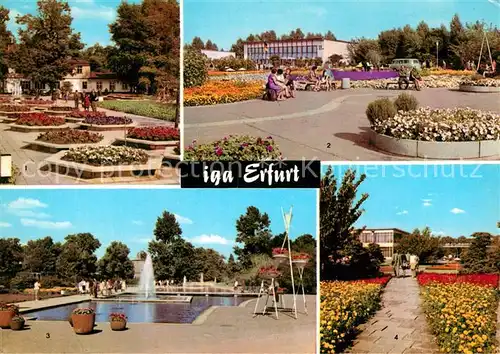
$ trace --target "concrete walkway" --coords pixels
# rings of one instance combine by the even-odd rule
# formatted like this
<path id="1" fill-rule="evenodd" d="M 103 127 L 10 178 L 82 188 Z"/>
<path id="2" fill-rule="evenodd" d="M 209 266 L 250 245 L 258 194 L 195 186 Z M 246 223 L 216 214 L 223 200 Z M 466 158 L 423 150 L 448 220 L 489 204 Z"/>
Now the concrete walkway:
<path id="1" fill-rule="evenodd" d="M 129 329 L 123 332 L 112 332 L 108 323 L 98 323 L 94 334 L 83 336 L 74 334 L 67 321 L 28 321 L 29 329 L 22 331 L 0 330 L 0 353 L 293 353 L 315 354 L 316 338 L 316 296 L 307 296 L 309 315 L 299 314 L 297 321 L 283 312 L 277 321 L 273 316 L 258 316 L 253 319 L 252 315 L 256 300 L 252 300 L 243 307 L 214 307 L 202 324 L 162 324 L 158 323 L 146 324 L 133 323 L 128 325 Z M 291 303 L 293 299 L 289 295 L 285 302 Z"/>
<path id="2" fill-rule="evenodd" d="M 184 107 L 184 146 L 188 145 L 194 140 L 202 144 L 231 135 L 273 136 L 285 158 L 292 159 L 348 160 L 352 161 L 361 160 L 408 160 L 408 157 L 396 156 L 374 149 L 369 143 L 368 132 L 370 128 L 365 113 L 367 105 L 376 98 L 397 96 L 402 91 L 394 90 L 352 89 L 354 90 L 338 90 L 331 92 L 297 92 L 297 98 L 279 102 L 268 102 L 256 100 L 237 103 L 203 107 Z M 446 89 L 426 89 L 419 92 L 411 92 L 419 101 L 421 106 L 440 108 L 467 107 L 499 112 L 498 100 L 499 94 L 477 94 L 453 91 Z"/>
<path id="3" fill-rule="evenodd" d="M 393 278 L 386 287 L 382 296 L 382 307 L 369 322 L 362 326 L 362 332 L 356 339 L 352 348 L 351 353 L 437 353 L 438 349 L 434 342 L 434 338 L 428 331 L 425 315 L 420 307 L 419 287 L 415 278 L 407 277 L 405 278 Z"/>
<path id="4" fill-rule="evenodd" d="M 31 311 L 58 306 L 80 302 L 92 300 L 90 295 L 71 295 L 69 296 L 64 296 L 45 299 L 37 301 L 24 301 L 15 304 L 18 306 L 21 313 Z M 29 313 L 25 316 L 29 317 Z"/>

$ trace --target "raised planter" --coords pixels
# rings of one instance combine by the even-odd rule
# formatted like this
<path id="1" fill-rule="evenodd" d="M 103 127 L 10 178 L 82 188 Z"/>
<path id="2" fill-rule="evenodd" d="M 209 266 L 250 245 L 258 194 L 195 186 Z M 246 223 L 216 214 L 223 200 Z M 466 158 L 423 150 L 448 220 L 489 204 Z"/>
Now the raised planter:
<path id="1" fill-rule="evenodd" d="M 150 150 L 157 150 L 164 149 L 167 147 L 174 147 L 178 145 L 179 145 L 179 141 L 156 141 L 140 139 L 128 138 L 123 138 L 119 137 L 114 141 L 122 143 L 123 145 L 127 145 L 127 143 L 132 143 L 130 144 L 136 145 L 141 148 L 146 148 Z"/>
<path id="2" fill-rule="evenodd" d="M 67 124 L 65 124 L 57 126 L 29 126 L 25 125 L 11 124 L 10 126 L 12 131 L 25 132 L 43 132 L 61 130 L 69 129 L 71 127 Z"/>
<path id="3" fill-rule="evenodd" d="M 71 113 L 71 111 L 58 111 L 46 110 L 44 113 L 51 116 L 59 116 L 64 117 Z"/>
<path id="4" fill-rule="evenodd" d="M 126 329 L 126 326 L 127 322 L 125 321 L 119 321 L 113 320 L 115 321 L 110 321 L 110 326 L 113 331 L 122 331 Z"/>
<path id="5" fill-rule="evenodd" d="M 5 328 L 3 329 L 10 328 L 10 324 L 12 319 L 15 315 L 16 314 L 14 310 L 0 310 L 0 328 Z"/>
<path id="6" fill-rule="evenodd" d="M 162 157 L 150 157 L 147 163 L 142 165 L 127 165 L 105 166 L 94 166 L 68 161 L 61 159 L 66 153 L 66 151 L 61 151 L 44 160 L 44 161 L 52 172 L 58 173 L 84 179 L 119 177 L 137 177 L 142 175 L 147 176 L 153 176 L 157 170 L 161 170 L 162 161 Z"/>
<path id="7" fill-rule="evenodd" d="M 82 123 L 78 123 L 80 126 L 82 128 L 93 131 L 110 131 L 123 130 L 127 130 L 136 126 L 138 124 L 135 122 L 125 125 L 103 125 L 89 124 L 81 122 Z"/>
<path id="8" fill-rule="evenodd" d="M 459 88 L 460 91 L 468 92 L 481 93 L 500 93 L 500 87 L 477 86 L 474 85 L 460 85 Z"/>
<path id="9" fill-rule="evenodd" d="M 78 124 L 83 122 L 84 118 L 80 118 L 67 116 L 66 115 L 65 120 L 68 122 L 74 123 L 78 123 Z"/>
<path id="10" fill-rule="evenodd" d="M 5 123 L 11 123 L 15 122 L 18 118 L 11 118 L 4 116 L 0 116 L 0 120 Z"/>
<path id="11" fill-rule="evenodd" d="M 32 111 L 20 112 L 4 112 L 0 111 L 0 116 L 5 116 L 9 118 L 17 118 L 17 115 L 24 114 L 33 113 Z"/>
<path id="12" fill-rule="evenodd" d="M 95 313 L 89 314 L 75 314 L 73 313 L 71 317 L 72 322 L 72 326 L 76 334 L 88 334 L 92 332 L 95 324 Z"/>
<path id="13" fill-rule="evenodd" d="M 25 321 L 23 317 L 18 316 L 14 316 L 11 320 L 10 324 L 10 328 L 15 331 L 18 331 L 24 329 Z"/>
<path id="14" fill-rule="evenodd" d="M 423 141 L 404 139 L 400 139 L 376 133 L 372 129 L 370 132 L 370 143 L 381 150 L 389 152 L 394 154 L 412 157 L 435 159 L 468 159 L 481 158 L 495 156 L 500 156 L 500 140 L 467 141 L 461 142 L 443 142 Z"/>
<path id="15" fill-rule="evenodd" d="M 29 144 L 34 150 L 38 150 L 45 151 L 52 153 L 56 153 L 65 150 L 86 146 L 100 146 L 109 145 L 109 142 L 102 141 L 95 143 L 73 144 L 59 144 L 51 143 L 39 140 L 34 140 L 30 141 L 25 141 L 25 143 Z"/>

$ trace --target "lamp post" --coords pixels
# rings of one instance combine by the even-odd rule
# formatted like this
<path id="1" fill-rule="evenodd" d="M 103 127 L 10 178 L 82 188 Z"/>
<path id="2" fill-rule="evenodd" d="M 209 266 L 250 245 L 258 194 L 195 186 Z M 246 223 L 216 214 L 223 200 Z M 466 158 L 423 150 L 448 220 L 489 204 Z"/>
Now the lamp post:
<path id="1" fill-rule="evenodd" d="M 0 177 L 5 178 L 10 178 L 12 175 L 12 156 L 9 154 L 4 154 L 0 155 Z"/>
<path id="2" fill-rule="evenodd" d="M 439 66 L 439 43 L 440 42 L 436 41 L 436 59 L 437 57 L 436 62 L 438 68 Z"/>

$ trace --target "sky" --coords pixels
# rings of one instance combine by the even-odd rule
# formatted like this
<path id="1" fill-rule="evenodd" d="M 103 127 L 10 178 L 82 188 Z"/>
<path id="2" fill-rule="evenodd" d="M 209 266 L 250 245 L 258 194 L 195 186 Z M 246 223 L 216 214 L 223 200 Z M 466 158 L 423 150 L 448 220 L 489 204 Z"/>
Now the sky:
<path id="1" fill-rule="evenodd" d="M 68 0 L 73 18 L 72 26 L 75 31 L 81 33 L 82 42 L 89 46 L 98 43 L 102 45 L 107 45 L 112 43 L 108 25 L 116 20 L 116 9 L 122 0 Z M 18 26 L 15 22 L 16 15 L 36 14 L 36 0 L 0 0 L 0 4 L 10 10 L 10 19 L 8 27 L 13 33 L 17 33 Z M 141 0 L 126 0 L 130 3 L 137 3 Z"/>
<path id="2" fill-rule="evenodd" d="M 330 29 L 340 41 L 361 37 L 375 38 L 381 31 L 410 24 L 415 27 L 421 20 L 425 20 L 430 26 L 439 26 L 444 22 L 448 27 L 453 15 L 457 12 L 463 22 L 473 22 L 480 20 L 495 24 L 500 23 L 500 0 L 315 0 L 272 0 L 268 1 L 256 0 L 184 0 L 184 42 L 189 44 L 196 35 L 205 41 L 209 39 L 225 50 L 229 50 L 232 44 L 240 37 L 244 39 L 251 33 L 260 33 L 267 30 L 275 30 L 278 36 L 300 27 L 303 32 L 325 33 Z"/>
<path id="3" fill-rule="evenodd" d="M 289 237 L 293 239 L 304 234 L 316 235 L 316 190 L 292 189 L 163 189 L 31 189 L 27 190 L 15 189 L 0 189 L 0 238 L 17 237 L 22 243 L 50 235 L 55 241 L 63 241 L 64 237 L 70 234 L 89 232 L 99 239 L 103 246 L 96 253 L 100 258 L 104 253 L 106 247 L 114 240 L 124 242 L 130 249 L 132 259 L 141 250 L 146 250 L 148 241 L 154 237 L 153 232 L 157 218 L 166 210 L 175 214 L 183 232 L 183 237 L 198 247 L 213 248 L 227 257 L 232 251 L 236 235 L 236 220 L 245 213 L 248 206 L 256 206 L 262 213 L 267 212 L 271 221 L 271 230 L 275 235 L 285 231 L 281 211 L 282 206 L 286 211 L 293 205 L 293 217 Z"/>
<path id="4" fill-rule="evenodd" d="M 350 166 L 359 173 L 365 173 L 367 178 L 360 186 L 360 193 L 368 193 L 370 197 L 362 204 L 365 210 L 355 226 L 371 228 L 397 228 L 410 232 L 417 228 L 428 226 L 435 235 L 456 237 L 469 236 L 475 232 L 489 232 L 495 235 L 500 233 L 496 223 L 500 220 L 500 165 L 486 165 L 392 165 Z M 348 166 L 335 165 L 333 169 L 335 176 L 343 176 Z M 322 165 L 323 172 L 328 168 Z"/>

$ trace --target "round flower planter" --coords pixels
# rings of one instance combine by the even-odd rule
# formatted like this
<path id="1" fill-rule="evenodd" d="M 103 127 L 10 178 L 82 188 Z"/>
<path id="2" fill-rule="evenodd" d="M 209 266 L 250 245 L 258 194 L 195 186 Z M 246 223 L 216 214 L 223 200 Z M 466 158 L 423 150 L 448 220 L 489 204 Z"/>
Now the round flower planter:
<path id="1" fill-rule="evenodd" d="M 283 254 L 273 254 L 273 259 L 279 264 L 285 263 L 288 258 L 289 258 L 287 253 Z"/>
<path id="2" fill-rule="evenodd" d="M 110 321 L 110 326 L 113 331 L 122 331 L 126 329 L 126 326 L 127 322 L 125 321 Z"/>
<path id="3" fill-rule="evenodd" d="M 10 326 L 11 319 L 15 316 L 15 312 L 12 310 L 1 310 L 0 313 L 0 328 L 8 329 Z"/>
<path id="4" fill-rule="evenodd" d="M 73 326 L 74 332 L 77 334 L 88 334 L 92 332 L 94 327 L 95 321 L 95 314 L 72 314 L 71 318 Z"/>
<path id="5" fill-rule="evenodd" d="M 295 265 L 300 268 L 301 268 L 305 267 L 309 260 L 310 259 L 293 259 L 292 262 Z"/>
<path id="6" fill-rule="evenodd" d="M 23 321 L 11 321 L 10 323 L 10 327 L 11 329 L 16 331 L 21 330 L 24 328 L 25 323 L 24 319 Z"/>

